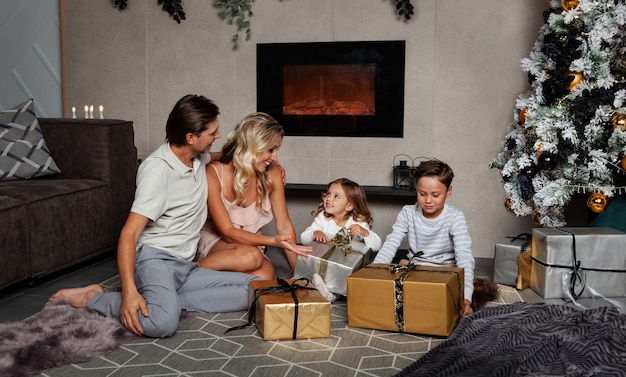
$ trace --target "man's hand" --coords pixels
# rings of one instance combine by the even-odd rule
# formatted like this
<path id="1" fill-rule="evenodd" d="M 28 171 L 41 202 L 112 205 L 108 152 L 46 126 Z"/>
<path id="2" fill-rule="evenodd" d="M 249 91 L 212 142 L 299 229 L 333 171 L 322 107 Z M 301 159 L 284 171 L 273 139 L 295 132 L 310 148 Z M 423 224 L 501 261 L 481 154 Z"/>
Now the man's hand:
<path id="1" fill-rule="evenodd" d="M 141 336 L 143 333 L 143 329 L 140 324 L 139 320 L 138 311 L 141 311 L 144 317 L 149 317 L 149 312 L 145 301 L 138 291 L 135 290 L 129 293 L 123 293 L 123 299 L 120 308 L 120 321 L 128 330 L 137 335 Z"/>

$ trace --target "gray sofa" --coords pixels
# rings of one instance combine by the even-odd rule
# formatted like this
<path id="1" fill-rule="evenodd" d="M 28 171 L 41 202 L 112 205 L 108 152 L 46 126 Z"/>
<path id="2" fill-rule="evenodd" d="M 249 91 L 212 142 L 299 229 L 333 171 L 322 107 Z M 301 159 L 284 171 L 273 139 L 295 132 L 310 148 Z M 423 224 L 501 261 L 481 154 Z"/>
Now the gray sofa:
<path id="1" fill-rule="evenodd" d="M 40 118 L 39 122 L 47 145 L 53 158 L 60 169 L 61 174 L 24 180 L 0 182 L 0 269 L 0 289 L 22 281 L 29 282 L 112 251 L 116 248 L 119 233 L 129 212 L 134 195 L 136 171 L 138 164 L 134 139 L 133 122 L 109 119 L 99 120 Z"/>

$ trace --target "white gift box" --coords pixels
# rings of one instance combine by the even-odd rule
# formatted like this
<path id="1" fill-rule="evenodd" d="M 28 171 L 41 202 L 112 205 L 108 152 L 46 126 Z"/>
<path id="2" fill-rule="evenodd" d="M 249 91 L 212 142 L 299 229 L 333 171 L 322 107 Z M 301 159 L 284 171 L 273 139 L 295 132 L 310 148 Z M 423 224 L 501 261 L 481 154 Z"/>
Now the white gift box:
<path id="1" fill-rule="evenodd" d="M 612 228 L 590 227 L 566 227 L 562 228 L 534 228 L 533 233 L 531 251 L 532 258 L 530 287 L 545 299 L 562 298 L 568 298 L 567 291 L 571 292 L 574 297 L 592 297 L 591 288 L 606 297 L 626 297 L 626 233 Z M 565 285 L 563 278 L 566 274 Z"/>

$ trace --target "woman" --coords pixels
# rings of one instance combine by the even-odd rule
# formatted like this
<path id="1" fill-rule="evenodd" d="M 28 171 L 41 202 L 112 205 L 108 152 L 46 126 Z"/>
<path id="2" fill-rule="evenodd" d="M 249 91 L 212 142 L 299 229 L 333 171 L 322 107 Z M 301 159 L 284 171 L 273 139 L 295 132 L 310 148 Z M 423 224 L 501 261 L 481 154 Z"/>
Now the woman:
<path id="1" fill-rule="evenodd" d="M 305 256 L 313 252 L 311 247 L 295 244 L 295 230 L 288 213 L 282 181 L 282 169 L 277 164 L 277 153 L 282 143 L 284 131 L 281 125 L 269 115 L 264 113 L 252 113 L 244 118 L 228 136 L 219 160 L 206 166 L 209 190 L 208 195 L 209 218 L 202 230 L 198 250 L 199 254 L 198 263 L 200 267 L 216 270 L 244 272 L 269 280 L 275 278 L 274 267 L 263 252 L 264 246 L 276 246 L 284 249 L 292 271 L 298 254 Z M 261 233 L 261 228 L 275 218 L 277 236 L 273 237 L 266 236 Z"/>

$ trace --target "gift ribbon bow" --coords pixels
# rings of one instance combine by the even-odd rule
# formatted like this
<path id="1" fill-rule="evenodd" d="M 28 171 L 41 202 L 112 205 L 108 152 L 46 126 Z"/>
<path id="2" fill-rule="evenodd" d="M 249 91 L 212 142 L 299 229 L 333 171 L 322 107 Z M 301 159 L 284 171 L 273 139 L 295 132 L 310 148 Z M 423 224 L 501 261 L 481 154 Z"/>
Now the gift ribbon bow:
<path id="1" fill-rule="evenodd" d="M 342 227 L 337 233 L 330 241 L 333 245 L 333 249 L 332 247 L 331 250 L 337 248 L 343 251 L 344 255 L 345 256 L 352 251 L 352 238 L 349 230 L 344 227 Z"/>
<path id="2" fill-rule="evenodd" d="M 299 309 L 299 301 L 295 292 L 299 289 L 315 290 L 315 288 L 309 286 L 309 280 L 305 278 L 295 279 L 291 284 L 283 279 L 278 279 L 277 281 L 279 285 L 275 286 L 260 288 L 256 288 L 254 292 L 254 299 L 251 305 L 249 312 L 248 322 L 245 324 L 227 329 L 224 333 L 227 333 L 233 330 L 239 330 L 249 326 L 254 322 L 256 311 L 256 304 L 260 296 L 268 294 L 274 294 L 290 292 L 295 304 L 294 313 L 294 321 L 292 337 L 293 339 L 297 338 L 298 315 Z M 305 281 L 304 285 L 298 284 L 299 281 Z"/>
<path id="3" fill-rule="evenodd" d="M 349 230 L 344 227 L 340 229 L 334 237 L 330 240 L 331 246 L 320 258 L 321 260 L 318 269 L 318 273 L 325 282 L 328 265 L 328 260 L 334 251 L 337 250 L 343 251 L 344 257 L 353 252 L 359 253 L 364 256 L 361 263 L 361 269 L 365 264 L 365 253 L 358 251 L 354 251 L 352 248 L 352 238 Z"/>

